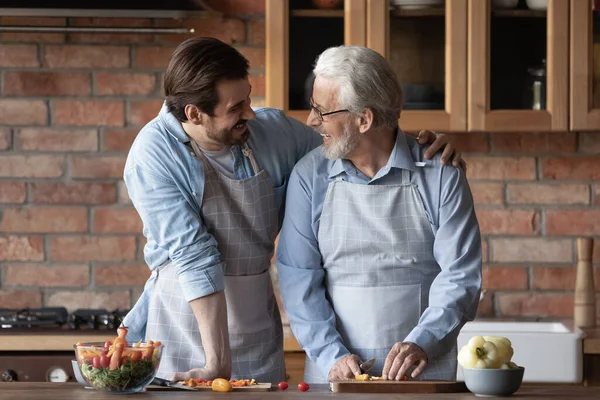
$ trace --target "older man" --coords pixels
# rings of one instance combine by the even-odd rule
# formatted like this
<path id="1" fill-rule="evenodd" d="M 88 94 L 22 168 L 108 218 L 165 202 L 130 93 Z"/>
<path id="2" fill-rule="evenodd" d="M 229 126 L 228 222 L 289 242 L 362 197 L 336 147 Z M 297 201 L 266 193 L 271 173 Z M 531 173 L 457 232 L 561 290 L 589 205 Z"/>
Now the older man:
<path id="1" fill-rule="evenodd" d="M 280 236 L 277 258 L 280 289 L 293 332 L 308 356 L 305 368 L 305 381 L 317 383 L 352 377 L 360 373 L 359 362 L 375 358 L 375 364 L 371 373 L 387 379 L 403 379 L 408 375 L 428 379 L 453 380 L 456 375 L 456 339 L 461 327 L 475 316 L 481 287 L 481 241 L 471 193 L 463 170 L 424 159 L 424 147 L 400 130 L 397 123 L 402 104 L 401 90 L 394 72 L 378 53 L 363 47 L 341 46 L 326 50 L 317 60 L 311 112 L 307 122 L 325 138 L 323 145 L 307 154 L 294 168 L 288 186 L 285 218 Z"/>

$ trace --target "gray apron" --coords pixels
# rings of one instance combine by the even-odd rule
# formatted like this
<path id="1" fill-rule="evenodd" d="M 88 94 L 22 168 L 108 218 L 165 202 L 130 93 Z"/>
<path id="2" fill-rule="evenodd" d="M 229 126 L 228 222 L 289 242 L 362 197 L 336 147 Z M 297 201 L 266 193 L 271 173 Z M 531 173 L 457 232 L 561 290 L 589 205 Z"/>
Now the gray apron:
<path id="1" fill-rule="evenodd" d="M 416 186 L 410 183 L 410 170 L 402 169 L 402 185 L 365 185 L 345 182 L 339 177 L 329 184 L 320 220 L 318 240 L 326 275 L 327 295 L 335 313 L 337 329 L 350 353 L 356 354 L 364 361 L 377 358 L 370 375 L 381 376 L 384 361 L 395 342 L 402 342 L 418 323 L 421 315 L 427 307 L 431 283 L 441 270 L 433 256 L 434 235 Z M 452 348 L 446 349 L 440 357 L 428 360 L 428 366 L 417 379 L 454 380 L 456 376 L 456 343 Z M 328 371 L 322 371 L 308 358 L 305 365 L 305 381 L 316 383 L 327 383 Z"/>
<path id="2" fill-rule="evenodd" d="M 255 379 L 259 382 L 277 383 L 285 379 L 282 324 L 269 271 L 279 221 L 273 186 L 266 171 L 255 172 L 259 169 L 247 144 L 243 152 L 249 158 L 256 176 L 242 180 L 233 180 L 215 171 L 196 144 L 192 142 L 193 153 L 204 163 L 205 185 L 202 208 L 203 221 L 208 231 L 216 238 L 224 267 L 224 278 L 232 361 L 232 379 Z M 169 262 L 155 270 L 156 278 L 150 301 L 146 338 L 161 341 L 165 346 L 157 376 L 167 378 L 175 372 L 183 372 L 205 366 L 205 357 L 197 322 L 190 306 L 183 296 L 175 266 Z"/>

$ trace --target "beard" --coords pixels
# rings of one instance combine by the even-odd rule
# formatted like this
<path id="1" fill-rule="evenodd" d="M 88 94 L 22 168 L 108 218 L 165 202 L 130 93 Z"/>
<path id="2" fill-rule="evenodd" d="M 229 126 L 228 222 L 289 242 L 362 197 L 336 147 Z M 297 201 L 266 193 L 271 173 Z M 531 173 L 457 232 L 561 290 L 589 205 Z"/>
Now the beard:
<path id="1" fill-rule="evenodd" d="M 229 128 L 222 129 L 218 131 L 211 130 L 207 132 L 207 137 L 214 141 L 223 145 L 228 146 L 244 144 L 247 140 L 249 136 L 249 131 L 246 125 L 247 120 L 239 120 L 233 127 Z M 234 127 L 241 124 L 244 124 L 245 130 L 240 134 L 239 130 Z"/>
<path id="2" fill-rule="evenodd" d="M 330 136 L 329 140 L 323 144 L 322 149 L 323 155 L 328 159 L 332 160 L 344 158 L 357 147 L 360 140 L 360 134 L 352 130 L 350 124 L 345 124 L 343 130 L 342 136 L 335 138 Z M 324 131 L 319 133 L 325 133 Z"/>

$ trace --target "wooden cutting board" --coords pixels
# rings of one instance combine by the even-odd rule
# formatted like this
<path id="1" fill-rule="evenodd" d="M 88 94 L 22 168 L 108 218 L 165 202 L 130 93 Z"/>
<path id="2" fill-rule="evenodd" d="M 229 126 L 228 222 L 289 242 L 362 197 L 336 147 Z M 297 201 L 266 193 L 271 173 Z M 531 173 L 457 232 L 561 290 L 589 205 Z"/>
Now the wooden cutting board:
<path id="1" fill-rule="evenodd" d="M 330 391 L 337 393 L 445 393 L 466 392 L 468 391 L 464 382 L 442 381 L 363 381 L 347 380 L 345 381 L 335 381 L 330 383 Z"/>
<path id="2" fill-rule="evenodd" d="M 232 388 L 234 392 L 261 391 L 271 391 L 272 383 L 260 383 L 252 386 L 236 387 Z M 150 391 L 191 391 L 175 387 L 160 386 L 152 385 L 148 385 L 145 390 Z M 212 388 L 209 386 L 199 386 L 194 388 L 200 391 L 207 391 L 211 392 Z"/>

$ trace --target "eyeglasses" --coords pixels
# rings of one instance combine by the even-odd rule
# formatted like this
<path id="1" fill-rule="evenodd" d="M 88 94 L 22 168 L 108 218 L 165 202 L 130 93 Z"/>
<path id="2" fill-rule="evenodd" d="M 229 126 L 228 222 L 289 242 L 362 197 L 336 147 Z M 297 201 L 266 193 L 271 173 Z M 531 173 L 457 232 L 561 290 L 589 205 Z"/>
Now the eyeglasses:
<path id="1" fill-rule="evenodd" d="M 312 100 L 312 96 L 309 101 L 310 101 L 310 106 L 312 111 L 314 111 L 317 116 L 317 117 L 321 122 L 325 120 L 324 119 L 323 117 L 329 115 L 338 113 L 343 112 L 349 112 L 349 110 L 345 109 L 339 110 L 323 113 L 317 108 L 315 107 L 313 99 Z"/>

